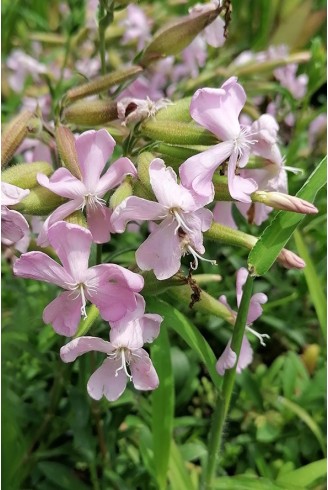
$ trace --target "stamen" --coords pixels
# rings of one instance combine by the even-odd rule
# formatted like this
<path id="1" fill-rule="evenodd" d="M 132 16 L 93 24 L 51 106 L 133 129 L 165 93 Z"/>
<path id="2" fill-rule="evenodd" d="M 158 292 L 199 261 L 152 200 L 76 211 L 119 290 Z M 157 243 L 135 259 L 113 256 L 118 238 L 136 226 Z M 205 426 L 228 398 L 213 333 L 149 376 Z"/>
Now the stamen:
<path id="1" fill-rule="evenodd" d="M 122 363 L 120 367 L 115 371 L 115 375 L 117 378 L 118 374 L 118 370 L 119 371 L 123 369 L 126 375 L 129 379 L 131 382 L 132 380 L 132 376 L 128 373 L 126 365 L 126 361 L 127 363 L 125 356 L 125 352 L 123 348 L 121 351 L 121 355 Z"/>
<path id="2" fill-rule="evenodd" d="M 86 307 L 86 300 L 84 292 L 83 284 L 81 284 L 80 287 L 80 292 L 82 299 L 81 314 L 84 318 L 85 319 L 87 318 Z"/>
<path id="3" fill-rule="evenodd" d="M 283 168 L 284 170 L 292 172 L 294 174 L 304 174 L 304 170 L 300 168 L 296 168 L 288 166 L 284 166 L 283 164 Z"/>
<path id="4" fill-rule="evenodd" d="M 260 334 L 256 331 L 248 326 L 246 326 L 246 330 L 248 330 L 250 332 L 259 339 L 260 343 L 262 346 L 266 346 L 266 344 L 263 339 L 264 338 L 268 338 L 269 340 L 270 336 L 267 334 Z"/>
<path id="5" fill-rule="evenodd" d="M 193 230 L 189 228 L 187 224 L 184 221 L 177 211 L 174 209 L 173 208 L 172 212 L 174 215 L 178 224 L 175 230 L 175 234 L 177 234 L 177 232 L 180 227 L 187 231 L 192 232 Z"/>
<path id="6" fill-rule="evenodd" d="M 211 263 L 213 265 L 217 265 L 217 262 L 214 260 L 207 259 L 198 254 L 190 245 L 187 245 L 187 250 L 192 254 L 194 258 L 194 262 L 192 263 L 191 261 L 190 266 L 192 270 L 196 270 L 198 267 L 198 259 L 202 260 L 203 261 Z"/>

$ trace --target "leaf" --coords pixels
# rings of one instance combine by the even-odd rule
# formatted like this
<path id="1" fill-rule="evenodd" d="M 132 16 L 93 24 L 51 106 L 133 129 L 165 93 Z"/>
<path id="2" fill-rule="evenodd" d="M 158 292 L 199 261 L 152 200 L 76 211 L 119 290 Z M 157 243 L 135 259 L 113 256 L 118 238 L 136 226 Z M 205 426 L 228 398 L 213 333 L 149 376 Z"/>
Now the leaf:
<path id="1" fill-rule="evenodd" d="M 159 387 L 152 393 L 152 424 L 153 442 L 154 464 L 157 481 L 160 489 L 166 489 L 167 476 L 169 463 L 171 439 L 172 439 L 174 411 L 174 386 L 168 334 L 166 325 L 161 325 L 161 333 L 152 347 L 151 352 L 154 365 L 159 377 Z"/>
<path id="2" fill-rule="evenodd" d="M 282 484 L 289 485 L 291 484 L 297 486 L 308 486 L 314 483 L 317 479 L 326 477 L 327 471 L 327 459 L 323 459 L 318 461 L 313 462 L 305 466 L 289 472 L 279 475 L 276 483 Z"/>
<path id="3" fill-rule="evenodd" d="M 56 484 L 60 488 L 65 490 L 69 490 L 73 488 L 79 488 L 79 490 L 88 490 L 88 487 L 74 474 L 74 470 L 62 464 L 48 461 L 44 461 L 37 464 L 39 469 L 50 482 Z"/>
<path id="4" fill-rule="evenodd" d="M 320 279 L 314 266 L 303 239 L 299 231 L 296 230 L 294 236 L 295 241 L 298 252 L 302 259 L 306 262 L 306 266 L 304 269 L 304 273 L 307 284 L 311 298 L 313 304 L 316 311 L 317 315 L 324 338 L 326 339 L 327 333 L 326 329 L 327 321 L 326 299 L 324 293 L 324 287 L 320 280 Z"/>
<path id="5" fill-rule="evenodd" d="M 304 217 L 304 215 L 290 212 L 280 211 L 269 225 L 264 231 L 250 252 L 248 259 L 248 267 L 252 274 L 258 276 L 265 274 L 271 267 L 301 221 Z M 305 183 L 296 196 L 311 202 L 313 202 L 318 191 L 326 182 L 326 157 L 321 162 Z"/>
<path id="6" fill-rule="evenodd" d="M 213 486 L 213 490 L 279 490 L 301 490 L 304 488 L 297 486 L 292 486 L 286 487 L 276 483 L 266 478 L 260 478 L 256 476 L 252 475 L 239 475 L 234 477 L 223 477 L 219 478 L 215 481 Z"/>
<path id="7" fill-rule="evenodd" d="M 218 389 L 221 389 L 222 379 L 218 374 L 215 368 L 216 358 L 211 348 L 199 331 L 187 318 L 176 309 L 174 307 L 163 301 L 149 297 L 147 301 L 150 311 L 160 314 L 164 317 L 163 325 L 167 326 L 173 329 L 177 334 L 181 336 L 186 343 L 195 351 L 200 359 L 206 366 L 213 382 Z"/>
<path id="8" fill-rule="evenodd" d="M 172 439 L 171 450 L 169 466 L 169 477 L 171 485 L 170 488 L 173 490 L 196 490 L 195 486 L 194 486 L 186 467 L 185 463 L 178 447 Z"/>

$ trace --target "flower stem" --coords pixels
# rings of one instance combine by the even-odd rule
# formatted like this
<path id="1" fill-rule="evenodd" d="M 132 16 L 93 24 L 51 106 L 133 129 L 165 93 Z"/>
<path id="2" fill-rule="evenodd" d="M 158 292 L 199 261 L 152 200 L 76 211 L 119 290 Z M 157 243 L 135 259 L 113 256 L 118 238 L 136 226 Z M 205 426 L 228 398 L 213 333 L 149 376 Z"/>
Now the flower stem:
<path id="1" fill-rule="evenodd" d="M 228 412 L 235 379 L 237 362 L 236 360 L 235 366 L 231 369 L 226 370 L 223 381 L 222 392 L 218 394 L 216 405 L 212 420 L 212 425 L 209 439 L 208 458 L 204 478 L 204 490 L 213 490 L 218 455 L 220 448 L 223 430 L 226 417 Z M 238 359 L 245 330 L 246 323 L 253 287 L 253 278 L 249 275 L 243 289 L 243 294 L 238 313 L 234 327 L 231 343 L 231 348 L 236 354 Z"/>

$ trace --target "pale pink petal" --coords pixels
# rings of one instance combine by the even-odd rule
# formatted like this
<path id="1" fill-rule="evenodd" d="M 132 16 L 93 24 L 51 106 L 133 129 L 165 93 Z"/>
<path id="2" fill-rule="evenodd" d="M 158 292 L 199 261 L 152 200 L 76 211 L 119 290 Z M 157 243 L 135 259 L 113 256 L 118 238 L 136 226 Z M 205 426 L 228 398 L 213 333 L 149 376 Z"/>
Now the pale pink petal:
<path id="1" fill-rule="evenodd" d="M 36 251 L 24 254 L 16 260 L 12 270 L 16 276 L 33 279 L 55 284 L 63 288 L 67 288 L 67 283 L 71 283 L 73 280 L 70 274 L 58 263 L 47 255 L 41 252 Z"/>
<path id="2" fill-rule="evenodd" d="M 122 394 L 126 387 L 127 377 L 123 369 L 119 370 L 122 361 L 108 358 L 103 363 L 92 375 L 88 381 L 87 388 L 90 397 L 96 400 L 100 400 L 104 396 L 110 401 L 116 401 Z"/>
<path id="3" fill-rule="evenodd" d="M 1 205 L 7 206 L 14 205 L 18 203 L 27 196 L 30 192 L 28 189 L 21 189 L 21 188 L 14 185 L 3 182 L 1 184 Z"/>
<path id="4" fill-rule="evenodd" d="M 95 243 L 107 243 L 110 239 L 111 224 L 110 220 L 112 212 L 107 206 L 103 205 L 99 205 L 91 206 L 87 205 L 87 220 L 89 228 Z"/>
<path id="5" fill-rule="evenodd" d="M 112 327 L 116 327 L 118 323 L 125 322 L 125 323 L 132 322 L 136 320 L 139 322 L 140 318 L 144 315 L 145 307 L 145 301 L 143 297 L 139 294 L 138 293 L 134 293 L 134 295 L 136 303 L 136 307 L 132 310 L 127 310 L 125 314 L 121 319 L 116 322 L 111 321 L 111 325 Z"/>
<path id="6" fill-rule="evenodd" d="M 222 201 L 216 203 L 214 208 L 213 211 L 213 217 L 215 222 L 229 227 L 233 229 L 237 229 L 237 226 L 234 220 L 232 213 L 232 202 L 228 202 Z"/>
<path id="7" fill-rule="evenodd" d="M 119 349 L 123 347 L 132 351 L 138 349 L 140 349 L 143 345 L 143 340 L 142 331 L 140 325 L 139 320 L 127 322 L 124 319 L 120 321 L 115 323 L 115 327 L 112 322 L 112 327 L 110 331 L 110 341 L 114 348 Z"/>
<path id="8" fill-rule="evenodd" d="M 234 367 L 237 359 L 237 355 L 236 354 L 230 347 L 231 341 L 229 341 L 225 349 L 219 358 L 216 364 L 216 369 L 218 373 L 222 376 L 224 375 L 226 370 Z"/>
<path id="9" fill-rule="evenodd" d="M 121 266 L 114 264 L 101 264 L 96 266 L 89 268 L 86 275 L 86 281 L 94 287 L 101 287 L 110 281 L 114 285 L 120 285 L 129 289 L 135 292 L 139 292 L 143 288 L 144 284 L 144 280 L 142 276 L 127 269 Z"/>
<path id="10" fill-rule="evenodd" d="M 75 200 L 71 200 L 58 207 L 46 220 L 43 225 L 42 229 L 37 239 L 37 245 L 42 246 L 40 247 L 45 247 L 49 245 L 48 234 L 49 228 L 55 223 L 62 220 L 80 208 L 83 202 L 82 198 Z"/>
<path id="11" fill-rule="evenodd" d="M 183 213 L 183 219 L 187 226 L 188 226 L 189 230 L 185 230 L 189 238 L 192 243 L 192 247 L 197 250 L 202 255 L 205 251 L 203 244 L 202 223 L 202 219 L 205 218 L 205 223 L 203 224 L 208 224 L 208 215 L 206 212 L 204 215 L 200 212 L 200 217 L 197 213 L 203 210 L 199 210 L 199 211 L 191 213 Z M 209 211 L 210 215 L 212 214 L 208 209 L 203 211 Z"/>
<path id="12" fill-rule="evenodd" d="M 237 314 L 237 312 L 232 309 L 229 304 L 225 295 L 221 295 L 218 299 L 218 301 L 226 307 L 231 313 L 234 318 L 236 318 Z"/>
<path id="13" fill-rule="evenodd" d="M 135 293 L 129 289 L 124 285 L 113 284 L 107 283 L 109 284 L 103 284 L 101 288 L 97 289 L 95 292 L 88 290 L 86 296 L 91 301 L 97 306 L 103 319 L 109 322 L 116 322 L 124 318 L 129 312 L 133 312 L 138 306 Z"/>
<path id="14" fill-rule="evenodd" d="M 236 288 L 237 304 L 239 308 L 243 292 L 243 287 L 245 284 L 248 276 L 248 272 L 246 268 L 241 268 L 237 271 L 236 280 Z"/>
<path id="15" fill-rule="evenodd" d="M 115 187 L 121 183 L 123 179 L 126 175 L 131 175 L 137 178 L 137 171 L 134 165 L 131 160 L 125 157 L 122 157 L 110 165 L 109 169 L 107 171 L 100 179 L 97 185 L 97 196 L 101 197 L 109 190 Z"/>
<path id="16" fill-rule="evenodd" d="M 50 227 L 48 233 L 48 237 L 50 244 L 55 250 L 65 269 L 69 272 L 76 282 L 84 282 L 85 277 L 88 267 L 88 263 L 92 241 L 92 235 L 88 230 L 77 225 L 68 223 L 63 221 L 59 221 Z"/>
<path id="17" fill-rule="evenodd" d="M 146 351 L 143 349 L 139 349 L 132 357 L 130 367 L 132 376 L 132 380 L 135 388 L 139 390 L 152 390 L 158 387 L 159 383 L 158 376 L 150 358 Z"/>
<path id="18" fill-rule="evenodd" d="M 53 175 L 49 178 L 45 174 L 39 173 L 37 175 L 37 179 L 39 184 L 44 187 L 48 189 L 52 192 L 66 198 L 71 199 L 75 199 L 83 197 L 86 192 L 85 185 L 78 179 L 71 174 L 67 168 L 61 167 L 55 171 Z"/>
<path id="19" fill-rule="evenodd" d="M 19 212 L 9 209 L 5 206 L 1 206 L 1 241 L 4 245 L 9 246 L 17 242 L 23 238 L 28 232 L 29 226 L 26 220 Z"/>
<path id="20" fill-rule="evenodd" d="M 151 343 L 154 339 L 158 337 L 160 330 L 160 326 L 163 320 L 161 316 L 157 314 L 146 314 L 139 320 L 140 326 L 142 331 L 143 343 Z"/>
<path id="21" fill-rule="evenodd" d="M 210 227 L 213 221 L 213 215 L 211 211 L 206 208 L 202 208 L 197 210 L 193 213 L 192 214 L 196 215 L 200 222 L 200 230 L 203 232 L 207 231 Z"/>
<path id="22" fill-rule="evenodd" d="M 252 297 L 250 303 L 249 310 L 247 318 L 247 325 L 251 324 L 252 323 L 260 317 L 263 311 L 263 309 L 261 305 L 266 303 L 268 300 L 267 296 L 263 293 L 255 293 Z"/>
<path id="23" fill-rule="evenodd" d="M 179 270 L 181 263 L 181 256 L 182 252 L 180 246 L 180 240 L 178 235 L 176 232 L 177 224 L 175 220 L 170 217 L 168 217 L 157 227 L 155 231 L 151 233 L 144 243 L 140 246 L 136 252 L 136 260 L 137 264 L 141 270 L 149 270 L 153 269 L 155 275 L 159 280 L 163 280 L 173 276 Z"/>
<path id="24" fill-rule="evenodd" d="M 206 128 L 218 137 L 222 141 L 230 140 L 236 138 L 240 132 L 239 115 L 246 101 L 246 95 L 244 90 L 241 85 L 237 83 L 237 77 L 230 77 L 219 89 L 209 88 L 205 88 L 197 90 L 192 99 L 190 107 L 190 113 L 192 117 L 197 123 Z"/>
<path id="25" fill-rule="evenodd" d="M 245 203 L 237 202 L 236 205 L 239 211 L 250 224 L 255 224 L 259 227 L 268 217 L 273 208 L 272 208 L 261 203 Z M 249 212 L 251 207 L 252 208 L 251 215 Z"/>
<path id="26" fill-rule="evenodd" d="M 61 335 L 69 337 L 73 336 L 76 332 L 79 323 L 81 318 L 81 312 L 82 300 L 80 294 L 75 291 L 66 291 L 62 293 L 45 308 L 43 312 L 43 321 L 47 324 L 51 324 L 56 332 Z"/>
<path id="27" fill-rule="evenodd" d="M 151 163 L 149 167 L 150 184 L 159 203 L 167 208 L 180 208 L 186 211 L 191 211 L 197 208 L 190 192 L 186 189 L 177 183 L 177 176 L 171 167 L 166 167 L 164 162 L 161 158 L 156 158 Z"/>
<path id="28" fill-rule="evenodd" d="M 114 230 L 118 233 L 122 233 L 125 229 L 126 225 L 129 221 L 140 220 L 155 220 L 162 219 L 167 215 L 167 210 L 160 204 L 156 202 L 146 200 L 135 196 L 131 196 L 126 199 L 118 206 L 114 209 L 111 219 L 111 224 Z"/>
<path id="29" fill-rule="evenodd" d="M 87 352 L 93 351 L 102 352 L 108 354 L 112 352 L 113 348 L 109 342 L 104 340 L 97 337 L 85 336 L 74 339 L 65 345 L 60 349 L 60 356 L 63 362 L 67 362 L 66 363 L 75 361 L 77 357 Z"/>
<path id="30" fill-rule="evenodd" d="M 225 43 L 224 30 L 225 23 L 223 19 L 221 17 L 217 17 L 210 25 L 205 28 L 204 33 L 206 41 L 209 45 L 215 48 L 220 47 Z"/>
<path id="31" fill-rule="evenodd" d="M 252 362 L 253 358 L 253 350 L 246 336 L 244 334 L 243 338 L 240 353 L 237 364 L 236 371 L 239 374 L 244 369 Z"/>
<path id="32" fill-rule="evenodd" d="M 195 155 L 186 160 L 180 167 L 179 172 L 182 185 L 194 191 L 198 195 L 207 197 L 206 201 L 203 205 L 210 203 L 213 199 L 214 195 L 214 188 L 212 182 L 214 173 L 218 166 L 224 162 L 230 156 L 233 149 L 233 146 L 231 142 L 223 142 L 201 153 Z"/>
<path id="33" fill-rule="evenodd" d="M 78 160 L 82 175 L 84 184 L 90 192 L 96 191 L 101 174 L 105 166 L 107 161 L 112 154 L 116 143 L 112 137 L 105 128 L 98 131 L 92 130 L 84 132 L 76 139 L 75 143 L 78 156 Z"/>
<path id="34" fill-rule="evenodd" d="M 229 160 L 228 169 L 228 184 L 229 192 L 232 198 L 242 202 L 252 202 L 250 195 L 258 189 L 258 185 L 254 180 L 249 178 L 247 179 L 244 178 L 235 174 L 237 159 L 237 155 L 235 151 L 231 156 Z"/>

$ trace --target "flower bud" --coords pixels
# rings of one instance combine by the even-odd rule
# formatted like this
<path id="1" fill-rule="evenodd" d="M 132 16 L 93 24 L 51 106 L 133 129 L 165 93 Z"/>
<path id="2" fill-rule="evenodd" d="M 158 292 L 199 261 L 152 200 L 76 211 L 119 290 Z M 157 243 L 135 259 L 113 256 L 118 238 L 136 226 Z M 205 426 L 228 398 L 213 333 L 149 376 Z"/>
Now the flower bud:
<path id="1" fill-rule="evenodd" d="M 188 97 L 174 102 L 170 105 L 158 111 L 156 115 L 156 120 L 159 121 L 165 120 L 166 121 L 172 121 L 191 122 L 192 119 L 190 115 L 190 109 L 191 97 Z"/>
<path id="2" fill-rule="evenodd" d="M 14 185 L 23 189 L 30 189 L 38 185 L 37 179 L 36 177 L 39 172 L 49 176 L 53 173 L 53 169 L 49 163 L 45 162 L 34 162 L 29 164 L 25 163 L 14 165 L 7 169 L 3 171 L 1 175 L 2 181 L 10 184 Z"/>
<path id="3" fill-rule="evenodd" d="M 212 145 L 218 142 L 214 135 L 198 126 L 191 123 L 172 121 L 168 124 L 167 120 L 160 121 L 155 119 L 149 120 L 141 125 L 139 129 L 141 134 L 153 140 L 158 140 L 172 144 L 191 145 Z"/>
<path id="4" fill-rule="evenodd" d="M 132 79 L 144 70 L 142 67 L 137 65 L 135 66 L 127 67 L 121 70 L 118 70 L 107 75 L 102 76 L 94 79 L 88 82 L 77 87 L 72 88 L 67 92 L 65 100 L 66 104 L 70 103 L 78 99 L 87 97 L 91 95 L 98 94 L 124 81 Z"/>
<path id="5" fill-rule="evenodd" d="M 288 269 L 303 269 L 306 265 L 306 264 L 303 259 L 302 259 L 297 255 L 293 252 L 287 249 L 283 249 L 280 253 L 277 259 L 279 263 L 283 266 Z"/>
<path id="6" fill-rule="evenodd" d="M 155 158 L 153 154 L 149 152 L 142 152 L 138 157 L 137 161 L 137 165 L 138 177 L 140 181 L 146 189 L 153 196 L 153 192 L 150 183 L 149 168 L 150 164 L 154 159 Z"/>
<path id="7" fill-rule="evenodd" d="M 311 344 L 307 346 L 306 347 L 301 357 L 310 375 L 312 375 L 316 368 L 319 356 L 320 350 L 320 346 L 317 344 Z"/>
<path id="8" fill-rule="evenodd" d="M 140 64 L 144 67 L 161 58 L 180 53 L 183 49 L 187 47 L 200 32 L 212 22 L 213 22 L 223 8 L 214 5 L 202 12 L 193 12 L 188 15 L 181 18 L 166 25 L 154 34 L 153 39 L 145 50 L 141 59 Z"/>
<path id="9" fill-rule="evenodd" d="M 29 195 L 16 205 L 12 208 L 24 214 L 34 215 L 39 216 L 44 216 L 49 214 L 59 206 L 67 201 L 63 198 L 53 193 L 44 187 L 37 186 L 30 190 Z"/>
<path id="10" fill-rule="evenodd" d="M 132 181 L 130 176 L 127 176 L 126 178 L 115 191 L 112 195 L 110 199 L 110 206 L 113 210 L 114 209 L 125 199 L 133 195 L 133 190 Z"/>
<path id="11" fill-rule="evenodd" d="M 41 121 L 37 118 L 34 115 L 31 111 L 25 110 L 13 119 L 6 127 L 3 132 L 1 139 L 1 165 L 4 166 L 8 163 L 28 133 L 36 134 L 41 128 Z"/>
<path id="12" fill-rule="evenodd" d="M 117 104 L 109 100 L 95 100 L 91 101 L 80 101 L 73 104 L 64 110 L 63 115 L 65 122 L 82 126 L 87 126 L 92 127 L 104 124 L 118 118 L 117 109 Z"/>
<path id="13" fill-rule="evenodd" d="M 68 222 L 69 223 L 78 225 L 85 228 L 88 228 L 87 222 L 85 217 L 81 210 L 79 210 L 74 212 L 65 218 L 64 221 Z"/>
<path id="14" fill-rule="evenodd" d="M 65 166 L 73 175 L 79 179 L 81 179 L 81 175 L 80 168 L 78 162 L 78 157 L 75 145 L 75 139 L 73 133 L 66 127 L 61 126 L 56 129 L 56 141 L 59 154 Z"/>
<path id="15" fill-rule="evenodd" d="M 277 209 L 282 210 L 291 211 L 304 214 L 315 214 L 319 211 L 314 205 L 306 201 L 295 196 L 292 196 L 278 192 L 274 192 L 256 191 L 251 196 L 253 202 L 258 202 Z"/>

